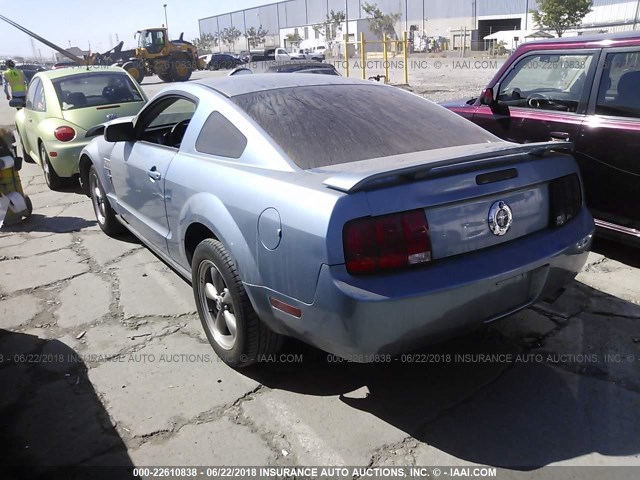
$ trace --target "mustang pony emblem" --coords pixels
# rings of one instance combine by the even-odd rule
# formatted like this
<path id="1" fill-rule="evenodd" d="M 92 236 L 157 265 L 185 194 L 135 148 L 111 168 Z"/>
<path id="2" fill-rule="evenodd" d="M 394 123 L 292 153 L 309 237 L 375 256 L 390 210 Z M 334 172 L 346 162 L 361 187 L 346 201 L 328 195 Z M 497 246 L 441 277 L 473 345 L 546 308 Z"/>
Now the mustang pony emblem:
<path id="1" fill-rule="evenodd" d="M 488 221 L 489 227 L 493 234 L 498 236 L 502 236 L 506 234 L 510 228 L 513 222 L 513 215 L 510 207 L 503 201 L 498 201 L 491 206 L 488 217 Z"/>

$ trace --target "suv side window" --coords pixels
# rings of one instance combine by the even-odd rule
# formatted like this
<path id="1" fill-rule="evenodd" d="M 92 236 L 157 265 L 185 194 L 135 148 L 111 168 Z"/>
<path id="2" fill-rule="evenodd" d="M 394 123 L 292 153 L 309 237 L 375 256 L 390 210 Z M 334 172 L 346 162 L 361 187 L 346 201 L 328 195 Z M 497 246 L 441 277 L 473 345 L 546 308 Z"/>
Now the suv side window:
<path id="1" fill-rule="evenodd" d="M 640 118 L 640 50 L 631 52 L 620 52 L 607 54 L 601 79 L 598 94 L 595 113 L 601 115 L 605 115 Z"/>
<path id="2" fill-rule="evenodd" d="M 510 106 L 523 108 L 548 110 L 562 112 L 576 112 L 583 95 L 589 69 L 593 61 L 593 54 L 549 54 L 541 53 L 524 57 L 507 76 L 501 83 L 498 99 Z"/>

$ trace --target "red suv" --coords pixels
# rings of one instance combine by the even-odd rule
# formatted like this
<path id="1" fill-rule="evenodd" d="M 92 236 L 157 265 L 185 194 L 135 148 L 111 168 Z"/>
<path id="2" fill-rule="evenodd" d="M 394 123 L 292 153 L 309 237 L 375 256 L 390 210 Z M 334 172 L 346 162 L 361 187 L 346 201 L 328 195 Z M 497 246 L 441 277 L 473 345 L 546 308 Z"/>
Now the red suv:
<path id="1" fill-rule="evenodd" d="M 519 47 L 493 78 L 479 98 L 463 101 L 448 102 L 443 105 L 506 140 L 523 143 L 559 139 L 575 142 L 575 153 L 584 181 L 587 204 L 596 218 L 596 224 L 600 233 L 609 234 L 640 244 L 640 32 L 552 39 L 527 43 Z"/>

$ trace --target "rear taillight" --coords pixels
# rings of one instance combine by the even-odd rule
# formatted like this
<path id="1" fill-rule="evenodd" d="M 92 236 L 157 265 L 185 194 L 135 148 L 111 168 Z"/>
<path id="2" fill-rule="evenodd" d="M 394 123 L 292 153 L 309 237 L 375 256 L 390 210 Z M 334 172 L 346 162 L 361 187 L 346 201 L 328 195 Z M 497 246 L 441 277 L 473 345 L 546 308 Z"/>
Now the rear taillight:
<path id="1" fill-rule="evenodd" d="M 349 273 L 354 274 L 368 274 L 413 266 L 427 263 L 431 261 L 431 245 L 427 221 L 423 210 L 415 210 L 407 212 L 377 217 L 370 217 L 353 220 L 346 224 L 343 231 L 343 238 L 346 266 Z"/>
<path id="2" fill-rule="evenodd" d="M 67 142 L 73 140 L 77 134 L 73 128 L 66 126 L 61 126 L 54 131 L 54 135 L 56 139 L 63 142 Z"/>
<path id="3" fill-rule="evenodd" d="M 549 185 L 550 207 L 550 226 L 555 228 L 563 225 L 569 221 L 579 213 L 582 205 L 582 197 L 580 181 L 576 173 L 550 181 Z"/>

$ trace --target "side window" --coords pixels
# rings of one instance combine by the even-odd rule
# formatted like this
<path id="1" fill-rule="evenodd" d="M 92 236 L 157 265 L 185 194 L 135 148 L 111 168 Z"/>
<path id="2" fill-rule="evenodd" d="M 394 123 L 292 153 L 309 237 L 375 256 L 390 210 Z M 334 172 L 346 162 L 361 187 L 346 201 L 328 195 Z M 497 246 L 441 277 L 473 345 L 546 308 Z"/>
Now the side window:
<path id="1" fill-rule="evenodd" d="M 633 52 L 608 53 L 606 57 L 598 93 L 595 114 L 605 115 L 640 118 L 640 50 Z"/>
<path id="2" fill-rule="evenodd" d="M 36 78 L 30 84 L 28 89 L 26 103 L 25 108 L 32 110 L 34 109 L 34 101 L 36 92 L 41 85 L 40 79 Z"/>
<path id="3" fill-rule="evenodd" d="M 46 103 L 44 90 L 43 83 L 40 81 L 35 91 L 34 99 L 33 104 L 33 110 L 39 112 L 46 112 Z"/>
<path id="4" fill-rule="evenodd" d="M 521 60 L 507 76 L 500 85 L 498 100 L 515 107 L 549 110 L 563 112 L 576 112 L 586 86 L 587 75 L 593 60 L 593 54 L 538 54 L 529 56 Z"/>
<path id="5" fill-rule="evenodd" d="M 196 141 L 195 147 L 197 151 L 213 155 L 236 159 L 241 156 L 247 144 L 247 139 L 231 122 L 218 112 L 213 112 L 208 118 L 204 124 L 200 133 Z"/>
<path id="6" fill-rule="evenodd" d="M 156 102 L 148 108 L 136 127 L 137 131 L 141 133 L 140 138 L 145 141 L 175 148 L 179 148 L 190 121 L 195 113 L 196 107 L 196 103 L 183 97 L 165 97 Z"/>
<path id="7" fill-rule="evenodd" d="M 152 45 L 152 37 L 151 32 L 146 32 L 144 36 L 141 35 L 139 41 L 139 46 L 142 48 L 146 48 Z"/>

